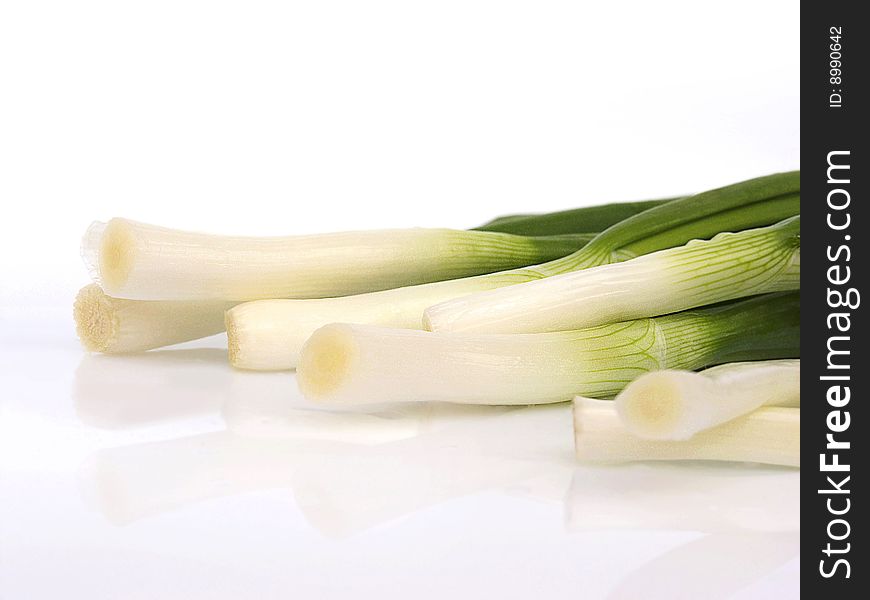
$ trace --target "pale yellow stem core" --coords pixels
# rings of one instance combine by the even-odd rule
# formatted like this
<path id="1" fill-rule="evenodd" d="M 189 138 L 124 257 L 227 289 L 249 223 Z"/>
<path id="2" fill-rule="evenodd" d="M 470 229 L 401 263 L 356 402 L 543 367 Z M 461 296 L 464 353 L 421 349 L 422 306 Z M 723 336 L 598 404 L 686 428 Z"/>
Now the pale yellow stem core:
<path id="1" fill-rule="evenodd" d="M 679 423 L 684 412 L 684 404 L 686 396 L 681 390 L 682 376 L 687 375 L 691 379 L 690 383 L 697 381 L 695 374 L 668 370 L 651 372 L 643 375 L 629 384 L 632 394 L 623 394 L 619 397 L 623 400 L 619 406 L 623 416 L 623 421 L 643 424 L 643 436 L 653 438 L 661 438 Z M 702 380 L 701 385 L 707 380 Z"/>
<path id="2" fill-rule="evenodd" d="M 318 398 L 329 395 L 342 386 L 352 372 L 359 355 L 359 349 L 353 338 L 350 330 L 339 325 L 320 330 L 317 339 L 312 343 L 306 343 L 301 354 L 299 371 L 306 375 L 298 379 L 300 389 L 305 397 Z"/>
<path id="3" fill-rule="evenodd" d="M 126 283 L 135 260 L 136 240 L 134 230 L 125 220 L 114 219 L 106 225 L 100 242 L 99 261 L 99 271 L 103 285 L 110 289 L 122 289 Z"/>

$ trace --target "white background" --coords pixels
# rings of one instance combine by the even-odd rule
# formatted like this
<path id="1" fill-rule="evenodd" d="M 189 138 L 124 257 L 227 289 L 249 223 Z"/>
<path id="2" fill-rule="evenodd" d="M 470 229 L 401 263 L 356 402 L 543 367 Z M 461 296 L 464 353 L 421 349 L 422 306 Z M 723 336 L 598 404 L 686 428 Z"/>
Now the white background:
<path id="1" fill-rule="evenodd" d="M 3 392 L 0 428 L 0 598 L 257 598 L 369 596 L 548 597 L 694 597 L 696 584 L 718 575 L 706 597 L 797 597 L 797 540 L 787 525 L 774 536 L 756 534 L 773 510 L 760 499 L 750 526 L 716 527 L 703 510 L 689 531 L 628 518 L 616 528 L 575 514 L 584 501 L 588 477 L 604 479 L 599 489 L 632 490 L 633 471 L 592 475 L 570 462 L 570 433 L 559 429 L 566 416 L 547 412 L 541 440 L 558 440 L 543 476 L 489 455 L 492 464 L 469 459 L 486 444 L 456 442 L 451 429 L 466 424 L 465 414 L 402 415 L 396 423 L 427 424 L 439 433 L 405 453 L 405 462 L 359 466 L 381 476 L 408 468 L 408 476 L 345 489 L 322 480 L 314 487 L 275 475 L 306 451 L 203 443 L 206 468 L 191 466 L 201 442 L 177 439 L 233 428 L 232 403 L 256 397 L 280 414 L 281 393 L 297 404 L 291 375 L 256 377 L 224 367 L 219 337 L 199 345 L 216 348 L 113 361 L 81 356 L 69 316 L 72 297 L 87 277 L 78 257 L 78 239 L 91 220 L 122 216 L 177 227 L 229 233 L 270 234 L 407 226 L 471 227 L 501 213 L 538 211 L 691 192 L 799 166 L 798 11 L 796 2 L 415 2 L 192 2 L 11 1 L 0 3 L 0 371 Z M 333 517 L 355 499 L 381 516 L 336 534 Z M 313 488 L 332 497 L 334 514 L 319 521 L 304 498 Z M 354 472 L 356 452 L 344 449 L 322 464 Z M 743 470 L 696 467 L 701 475 L 729 481 Z M 447 448 L 467 448 L 444 464 L 430 465 L 426 457 Z M 404 489 L 419 495 L 382 510 L 371 507 Z M 667 502 L 711 508 L 716 499 L 688 495 Z M 796 473 L 749 471 L 764 480 L 796 482 Z M 753 546 L 783 559 L 761 569 Z M 684 592 L 674 591 L 673 573 L 688 578 Z M 135 512 L 152 500 L 161 508 L 148 515 Z M 422 484 L 413 473 L 441 473 Z"/>

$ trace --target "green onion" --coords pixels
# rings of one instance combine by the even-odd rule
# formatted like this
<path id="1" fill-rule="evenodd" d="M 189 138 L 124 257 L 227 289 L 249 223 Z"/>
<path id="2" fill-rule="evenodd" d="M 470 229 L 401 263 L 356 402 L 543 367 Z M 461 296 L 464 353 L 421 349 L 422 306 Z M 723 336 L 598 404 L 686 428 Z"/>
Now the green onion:
<path id="1" fill-rule="evenodd" d="M 225 311 L 238 302 L 211 299 L 207 296 L 234 294 L 204 293 L 206 298 L 191 300 L 168 300 L 164 298 L 178 296 L 179 288 L 163 284 L 163 277 L 177 278 L 183 269 L 196 270 L 196 260 L 184 258 L 185 249 L 177 238 L 173 243 L 150 249 L 155 253 L 150 260 L 153 278 L 148 291 L 133 293 L 116 288 L 117 293 L 162 298 L 158 300 L 133 300 L 109 296 L 97 285 L 87 286 L 80 291 L 74 305 L 74 315 L 79 336 L 86 350 L 108 353 L 138 352 L 192 340 L 225 331 Z M 592 232 L 531 238 L 500 234 L 483 234 L 489 242 L 508 243 L 490 256 L 480 257 L 482 245 L 472 248 L 465 257 L 479 265 L 489 263 L 494 271 L 512 261 L 528 264 L 544 257 L 564 255 L 581 247 L 598 234 Z M 128 257 L 137 254 L 139 242 L 131 242 L 118 251 L 108 250 L 117 236 L 105 238 L 103 225 L 95 225 L 88 231 L 83 249 L 86 259 L 94 268 L 94 277 L 108 287 L 116 276 L 112 269 L 135 260 Z M 256 279 L 257 261 L 272 260 L 266 253 L 248 261 L 241 252 L 226 260 L 236 269 L 247 260 L 247 277 Z M 212 239 L 211 249 L 199 249 L 190 254 L 215 251 L 223 239 L 216 236 L 199 236 Z M 515 245 L 516 252 L 511 259 L 502 252 Z M 448 255 L 461 247 L 457 245 L 452 249 L 440 247 Z M 237 276 L 229 271 L 225 274 L 227 282 Z M 450 260 L 459 263 L 463 258 L 458 255 Z M 108 226 L 121 227 L 119 219 Z M 214 262 L 213 269 L 220 270 L 220 265 Z M 171 237 L 174 232 L 163 230 Z M 223 277 L 215 271 L 214 277 Z M 425 278 L 437 276 L 430 273 Z"/>
<path id="2" fill-rule="evenodd" d="M 109 353 L 136 352 L 182 342 L 224 331 L 224 311 L 235 303 L 196 300 L 154 301 L 123 300 L 106 295 L 96 286 L 89 286 L 80 292 L 74 312 L 80 339 L 87 350 Z M 595 237 L 598 231 L 651 206 L 662 204 L 663 200 L 596 206 L 536 215 L 512 215 L 498 218 L 474 230 L 542 237 L 531 245 L 541 248 L 541 253 L 520 262 L 527 264 L 552 256 L 563 255 L 576 250 Z M 106 227 L 99 223 L 86 236 L 84 251 L 97 280 L 103 279 L 100 273 L 102 236 Z M 220 241 L 214 236 L 209 236 L 210 241 Z"/>
<path id="3" fill-rule="evenodd" d="M 608 204 L 540 214 L 528 214 L 508 215 L 497 218 L 473 229 L 487 231 L 493 231 L 521 235 L 540 236 L 595 231 L 602 231 L 636 214 L 678 198 Z"/>
<path id="4" fill-rule="evenodd" d="M 339 298 L 308 300 L 279 300 L 239 305 L 227 313 L 227 322 L 231 363 L 240 368 L 266 370 L 293 369 L 297 364 L 302 343 L 318 328 L 333 322 L 347 322 L 413 329 L 423 328 L 423 312 L 430 306 L 470 294 L 632 258 L 636 256 L 683 244 L 697 238 L 709 238 L 723 231 L 733 231 L 770 225 L 799 213 L 800 191 L 800 172 L 790 172 L 755 179 L 659 205 L 616 224 L 600 234 L 580 250 L 569 256 L 540 265 L 481 276 Z"/>
<path id="5" fill-rule="evenodd" d="M 225 331 L 225 311 L 238 303 L 215 300 L 134 300 L 115 298 L 105 294 L 97 284 L 91 284 L 80 291 L 74 305 L 74 315 L 78 334 L 86 350 L 107 353 L 122 353 L 139 352 L 164 346 L 193 340 Z M 592 233 L 552 236 L 537 238 L 547 244 L 559 245 L 565 243 L 567 248 L 580 248 L 597 234 Z"/>
<path id="6" fill-rule="evenodd" d="M 796 216 L 773 226 L 734 233 L 722 233 L 707 241 L 695 240 L 683 246 L 659 251 L 620 263 L 602 266 L 466 296 L 430 307 L 424 312 L 424 326 L 431 331 L 462 331 L 486 333 L 518 333 L 569 330 L 669 313 L 756 294 L 797 289 L 800 284 L 800 217 Z"/>
<path id="7" fill-rule="evenodd" d="M 87 350 L 109 353 L 136 352 L 182 342 L 224 331 L 224 311 L 235 303 L 196 300 L 154 301 L 124 300 L 108 296 L 96 286 L 89 286 L 80 292 L 74 312 L 80 339 Z M 596 206 L 536 215 L 508 216 L 496 219 L 475 230 L 545 237 L 533 244 L 543 251 L 522 262 L 526 264 L 548 257 L 547 253 L 552 247 L 553 256 L 573 252 L 595 237 L 599 231 L 633 214 L 665 201 L 663 200 Z M 104 226 L 98 224 L 86 237 L 85 251 L 97 279 L 102 279 L 99 266 L 102 260 L 99 255 Z M 212 243 L 220 240 L 214 236 L 208 236 Z"/>
<path id="8" fill-rule="evenodd" d="M 665 440 L 685 440 L 700 432 L 751 412 L 763 406 L 800 407 L 800 360 L 779 360 L 724 364 L 699 372 L 665 370 L 644 374 L 627 386 L 616 398 L 615 405 L 624 425 L 629 432 L 642 438 Z"/>
<path id="9" fill-rule="evenodd" d="M 361 325 L 333 324 L 319 329 L 302 348 L 297 380 L 304 395 L 314 401 L 353 404 L 394 401 L 444 401 L 460 403 L 513 405 L 568 401 L 576 395 L 611 398 L 641 373 L 667 368 L 694 369 L 725 362 L 792 357 L 799 353 L 799 294 L 770 294 L 741 301 L 659 317 L 611 324 L 576 331 L 528 334 L 471 334 L 433 333 Z"/>
<path id="10" fill-rule="evenodd" d="M 700 433 L 686 441 L 650 440 L 637 437 L 630 433 L 622 423 L 613 402 L 579 397 L 574 400 L 575 450 L 578 460 L 594 462 L 618 462 L 660 460 L 695 460 L 744 461 L 800 467 L 800 409 L 776 407 L 763 408 Z"/>
<path id="11" fill-rule="evenodd" d="M 315 298 L 348 295 L 489 273 L 536 263 L 570 254 L 590 240 L 591 233 L 541 237 L 519 236 L 495 232 L 440 229 L 415 229 L 335 233 L 318 235 L 260 238 L 209 235 L 170 229 L 114 218 L 108 223 L 94 223 L 85 236 L 83 254 L 96 280 L 111 297 L 140 300 L 211 300 L 234 301 L 268 298 Z"/>

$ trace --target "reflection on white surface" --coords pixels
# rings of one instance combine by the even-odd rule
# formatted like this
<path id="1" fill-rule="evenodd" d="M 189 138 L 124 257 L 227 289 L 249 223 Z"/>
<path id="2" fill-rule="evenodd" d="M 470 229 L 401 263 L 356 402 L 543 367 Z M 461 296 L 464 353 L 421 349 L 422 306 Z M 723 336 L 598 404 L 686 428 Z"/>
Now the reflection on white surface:
<path id="1" fill-rule="evenodd" d="M 526 486 L 526 490 L 557 488 L 559 498 L 569 483 L 571 469 L 566 462 L 562 442 L 570 432 L 555 438 L 553 433 L 570 426 L 568 406 L 519 409 L 441 405 L 419 405 L 386 409 L 380 414 L 339 413 L 282 406 L 267 396 L 255 395 L 251 403 L 240 402 L 237 385 L 223 412 L 229 427 L 227 431 L 101 450 L 82 467 L 81 476 L 86 495 L 111 521 L 121 524 L 205 499 L 273 487 L 292 487 L 298 506 L 313 526 L 328 536 L 343 537 L 455 497 L 481 491 L 549 480 L 549 486 Z M 261 389 L 263 378 L 253 377 L 254 389 Z"/>
<path id="2" fill-rule="evenodd" d="M 677 464 L 658 463 L 600 467 L 577 467 L 565 503 L 566 528 L 575 533 L 608 530 L 643 531 L 695 531 L 704 535 L 656 557 L 626 576 L 608 598 L 626 600 L 646 597 L 650 590 L 673 588 L 668 598 L 692 600 L 699 598 L 729 598 L 798 556 L 800 544 L 799 480 L 794 470 L 750 465 L 687 463 Z"/>
<path id="3" fill-rule="evenodd" d="M 698 464 L 636 464 L 608 467 L 575 465 L 570 454 L 571 423 L 569 406 L 511 408 L 421 404 L 383 407 L 376 413 L 338 412 L 303 405 L 285 374 L 232 374 L 222 391 L 220 411 L 228 428 L 224 431 L 99 451 L 83 469 L 83 483 L 100 508 L 113 522 L 124 523 L 209 498 L 277 487 L 292 488 L 297 506 L 313 526 L 329 537 L 344 537 L 456 497 L 492 490 L 564 502 L 567 530 L 670 530 L 715 533 L 796 531 L 799 526 L 798 479 L 792 470 L 744 465 Z"/>
<path id="4" fill-rule="evenodd" d="M 380 406 L 370 412 L 338 413 L 304 403 L 291 374 L 247 373 L 227 368 L 221 349 L 170 350 L 129 357 L 82 357 L 76 348 L 56 350 L 51 379 L 43 379 L 22 350 L 7 356 L 14 368 L 3 374 L 5 385 L 24 392 L 4 399 L 3 443 L 15 442 L 14 472 L 3 476 L 21 491 L 0 498 L 5 513 L 19 516 L 5 523 L 0 545 L 18 571 L 40 564 L 61 565 L 81 557 L 76 568 L 96 582 L 91 556 L 131 561 L 110 587 L 116 597 L 159 597 L 161 591 L 144 581 L 141 596 L 130 596 L 126 581 L 144 568 L 173 571 L 211 581 L 217 571 L 237 590 L 247 589 L 254 574 L 262 597 L 283 598 L 287 589 L 299 589 L 302 597 L 346 597 L 359 588 L 379 597 L 444 597 L 457 585 L 471 596 L 527 597 L 540 592 L 547 596 L 595 598 L 792 597 L 797 594 L 798 471 L 742 465 L 662 464 L 586 467 L 573 460 L 570 406 L 503 408 L 442 405 Z M 58 545 L 57 561 L 27 549 L 34 543 Z M 207 597 L 239 597 L 216 586 Z M 431 589 L 419 591 L 421 577 L 430 580 Z M 672 581 L 681 578 L 680 597 Z"/>
<path id="5" fill-rule="evenodd" d="M 226 369 L 226 351 L 214 348 L 196 348 L 192 349 L 160 350 L 132 355 L 113 356 L 84 353 L 74 376 L 73 395 L 77 414 L 84 424 L 109 429 L 122 429 L 213 413 L 221 407 L 232 373 Z"/>
<path id="6" fill-rule="evenodd" d="M 729 598 L 798 556 L 799 550 L 799 532 L 770 534 L 744 533 L 717 533 L 706 535 L 658 556 L 626 576 L 607 598 L 614 600 L 632 600 L 649 597 L 650 590 L 671 589 L 667 597 L 671 600 L 696 600 L 700 598 L 715 600 Z"/>
<path id="7" fill-rule="evenodd" d="M 673 464 L 662 463 L 580 467 L 576 469 L 566 501 L 566 525 L 569 530 L 614 529 L 686 530 L 709 533 L 728 532 L 798 532 L 800 522 L 799 479 L 793 469 L 757 465 L 685 463 Z"/>
<path id="8" fill-rule="evenodd" d="M 86 500 L 114 523 L 122 524 L 210 498 L 289 485 L 293 467 L 291 457 L 302 449 L 261 440 L 250 441 L 225 432 L 219 432 L 100 450 L 82 465 L 80 475 Z"/>
<path id="9" fill-rule="evenodd" d="M 298 391 L 294 378 L 284 373 L 254 373 L 236 372 L 230 384 L 221 412 L 228 429 L 238 434 L 251 437 L 294 439 L 331 440 L 345 443 L 376 444 L 406 439 L 437 428 L 455 418 L 495 415 L 508 409 L 487 407 L 418 403 L 385 405 L 337 410 L 307 403 Z"/>
<path id="10" fill-rule="evenodd" d="M 294 479 L 294 492 L 298 506 L 315 527 L 329 536 L 345 536 L 430 506 L 473 493 L 513 488 L 542 479 L 561 479 L 563 491 L 569 482 L 570 468 L 552 442 L 554 431 L 558 432 L 565 413 L 564 407 L 511 410 L 505 414 L 478 416 L 442 416 L 441 430 L 409 440 L 323 458 L 309 455 L 301 462 Z"/>

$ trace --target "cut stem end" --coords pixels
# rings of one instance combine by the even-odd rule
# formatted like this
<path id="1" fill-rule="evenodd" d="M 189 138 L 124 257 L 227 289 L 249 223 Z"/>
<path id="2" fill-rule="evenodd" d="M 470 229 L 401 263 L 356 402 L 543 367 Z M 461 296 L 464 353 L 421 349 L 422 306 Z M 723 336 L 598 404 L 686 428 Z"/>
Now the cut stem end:
<path id="1" fill-rule="evenodd" d="M 358 357 L 359 351 L 353 339 L 352 332 L 345 326 L 338 324 L 323 327 L 314 333 L 304 346 L 297 371 L 298 384 L 305 397 L 315 401 L 326 400 L 344 385 Z"/>
<path id="2" fill-rule="evenodd" d="M 82 288 L 77 295 L 73 307 L 73 313 L 76 326 L 76 332 L 84 348 L 89 351 L 96 352 L 104 352 L 109 348 L 116 336 L 118 325 L 115 312 L 110 300 L 95 283 Z"/>

